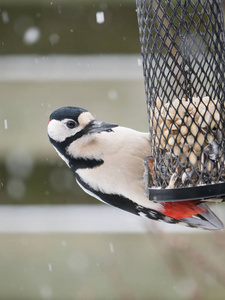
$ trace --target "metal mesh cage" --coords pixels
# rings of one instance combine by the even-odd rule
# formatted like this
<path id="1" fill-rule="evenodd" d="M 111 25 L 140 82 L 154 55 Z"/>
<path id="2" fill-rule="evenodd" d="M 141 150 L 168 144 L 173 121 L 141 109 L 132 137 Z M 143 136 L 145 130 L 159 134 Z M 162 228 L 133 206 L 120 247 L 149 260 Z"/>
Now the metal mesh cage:
<path id="1" fill-rule="evenodd" d="M 155 0 L 137 0 L 137 11 L 143 66 L 149 121 L 152 151 L 151 156 L 148 160 L 149 172 L 149 199 L 158 201 L 181 200 L 225 196 L 224 134 L 225 102 L 225 46 L 222 4 L 220 0 L 169 0 L 165 1 Z"/>

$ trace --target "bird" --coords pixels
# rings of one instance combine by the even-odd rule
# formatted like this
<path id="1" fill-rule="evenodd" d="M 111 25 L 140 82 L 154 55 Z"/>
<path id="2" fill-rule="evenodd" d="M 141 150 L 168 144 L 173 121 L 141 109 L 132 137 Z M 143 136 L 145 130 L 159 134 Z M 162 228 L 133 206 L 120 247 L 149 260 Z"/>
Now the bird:
<path id="1" fill-rule="evenodd" d="M 188 226 L 194 228 L 199 228 L 209 230 L 223 230 L 223 224 L 220 220 L 204 202 L 195 200 L 164 202 L 158 202 L 150 201 L 145 192 L 145 171 L 144 162 L 145 158 L 151 155 L 151 145 L 149 133 L 141 132 L 112 123 L 97 120 L 90 112 L 83 108 L 67 106 L 58 109 L 52 112 L 49 118 L 47 130 L 49 139 L 51 143 L 59 155 L 65 162 L 72 172 L 79 186 L 88 194 L 103 202 L 133 214 L 157 221 L 162 221 L 171 224 L 179 224 Z"/>

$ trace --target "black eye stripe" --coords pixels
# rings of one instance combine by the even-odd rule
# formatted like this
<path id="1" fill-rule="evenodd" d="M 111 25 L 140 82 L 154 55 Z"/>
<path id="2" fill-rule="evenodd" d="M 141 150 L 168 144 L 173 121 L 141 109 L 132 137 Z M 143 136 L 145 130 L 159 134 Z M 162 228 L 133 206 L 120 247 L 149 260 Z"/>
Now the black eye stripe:
<path id="1" fill-rule="evenodd" d="M 66 126 L 70 129 L 72 129 L 76 127 L 77 125 L 75 121 L 71 120 L 70 120 L 66 122 Z"/>

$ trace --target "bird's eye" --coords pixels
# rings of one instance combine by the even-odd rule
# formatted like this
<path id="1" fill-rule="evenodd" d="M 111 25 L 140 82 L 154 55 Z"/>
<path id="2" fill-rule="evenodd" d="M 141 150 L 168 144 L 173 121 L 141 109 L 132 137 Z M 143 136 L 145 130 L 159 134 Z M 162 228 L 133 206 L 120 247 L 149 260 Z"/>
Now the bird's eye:
<path id="1" fill-rule="evenodd" d="M 72 129 L 76 127 L 76 122 L 72 120 L 70 120 L 66 122 L 66 126 L 70 129 Z"/>

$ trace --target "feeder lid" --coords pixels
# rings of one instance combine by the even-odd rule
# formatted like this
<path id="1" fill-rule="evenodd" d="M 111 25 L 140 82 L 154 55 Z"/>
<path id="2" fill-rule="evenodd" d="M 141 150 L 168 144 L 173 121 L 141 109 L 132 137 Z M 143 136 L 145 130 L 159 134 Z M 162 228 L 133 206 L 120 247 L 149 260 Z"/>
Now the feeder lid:
<path id="1" fill-rule="evenodd" d="M 178 188 L 172 189 L 150 188 L 149 189 L 149 198 L 151 201 L 162 202 L 178 201 L 197 200 L 201 200 L 205 199 L 214 198 L 225 197 L 225 183 L 218 183 L 216 184 L 204 185 L 192 187 Z"/>

